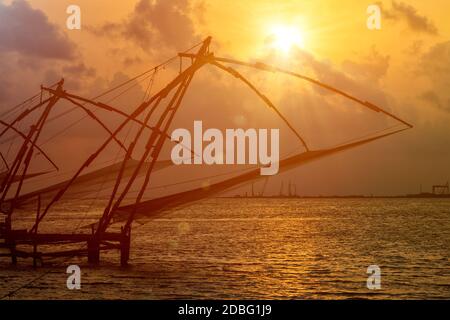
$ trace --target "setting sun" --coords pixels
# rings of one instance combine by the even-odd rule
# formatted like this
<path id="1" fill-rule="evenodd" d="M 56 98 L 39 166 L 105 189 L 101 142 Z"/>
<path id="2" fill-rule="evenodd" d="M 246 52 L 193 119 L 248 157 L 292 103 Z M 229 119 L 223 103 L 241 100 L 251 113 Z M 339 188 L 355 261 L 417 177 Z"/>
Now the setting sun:
<path id="1" fill-rule="evenodd" d="M 288 53 L 293 47 L 297 47 L 304 48 L 304 38 L 302 33 L 300 29 L 296 27 L 292 26 L 288 26 L 278 25 L 271 28 L 270 32 L 270 36 L 272 40 L 271 44 L 273 48 L 280 51 L 284 53 Z"/>

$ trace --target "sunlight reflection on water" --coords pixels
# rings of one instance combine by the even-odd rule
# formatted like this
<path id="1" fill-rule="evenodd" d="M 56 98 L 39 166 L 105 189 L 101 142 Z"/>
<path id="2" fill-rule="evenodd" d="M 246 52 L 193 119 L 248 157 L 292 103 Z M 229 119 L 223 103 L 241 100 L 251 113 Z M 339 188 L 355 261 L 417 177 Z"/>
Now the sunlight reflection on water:
<path id="1" fill-rule="evenodd" d="M 5 294 L 47 271 L 45 276 L 15 294 L 13 298 L 64 298 L 89 299 L 93 298 L 176 299 L 207 298 L 214 299 L 336 299 L 374 298 L 417 299 L 450 298 L 450 200 L 396 199 L 211 199 L 174 212 L 141 226 L 134 225 L 131 265 L 127 270 L 119 268 L 119 258 L 117 252 L 103 253 L 101 267 L 89 267 L 85 260 L 75 258 L 64 264 L 80 263 L 82 270 L 82 290 L 74 292 L 66 289 L 65 267 L 44 268 L 33 271 L 29 266 L 32 262 L 19 260 L 19 268 L 13 269 L 4 258 L 0 263 L 0 296 Z M 367 290 L 367 267 L 374 264 L 380 266 L 382 271 L 382 289 L 378 291 Z"/>

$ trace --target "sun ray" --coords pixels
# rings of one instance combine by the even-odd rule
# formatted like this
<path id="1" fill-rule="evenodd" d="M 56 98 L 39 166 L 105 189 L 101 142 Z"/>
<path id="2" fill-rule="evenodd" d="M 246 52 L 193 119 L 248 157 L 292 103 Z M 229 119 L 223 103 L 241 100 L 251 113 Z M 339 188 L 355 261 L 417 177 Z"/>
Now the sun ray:
<path id="1" fill-rule="evenodd" d="M 298 27 L 286 25 L 274 25 L 270 30 L 270 43 L 271 47 L 283 53 L 288 54 L 294 46 L 295 47 L 304 48 L 305 44 L 305 40 L 301 30 Z"/>

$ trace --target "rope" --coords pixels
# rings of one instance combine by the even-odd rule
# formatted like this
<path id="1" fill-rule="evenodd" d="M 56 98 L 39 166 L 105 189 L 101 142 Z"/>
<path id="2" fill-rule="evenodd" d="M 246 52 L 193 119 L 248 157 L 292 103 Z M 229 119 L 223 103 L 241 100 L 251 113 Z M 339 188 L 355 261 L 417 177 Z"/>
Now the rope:
<path id="1" fill-rule="evenodd" d="M 335 147 L 340 147 L 351 143 L 356 142 L 365 138 L 373 136 L 376 136 L 386 131 L 388 131 L 398 127 L 403 126 L 401 123 L 400 124 L 394 125 L 378 131 L 372 132 L 374 133 L 369 133 L 365 135 L 342 142 L 341 143 L 336 145 Z"/>
<path id="2" fill-rule="evenodd" d="M 0 113 L 0 118 L 2 118 L 6 117 L 12 113 L 12 112 L 17 111 L 23 107 L 28 103 L 30 103 L 41 96 L 41 90 L 40 92 L 27 99 L 12 107 L 1 114 Z M 54 84 L 49 87 L 51 88 L 55 87 L 58 83 L 58 82 Z"/>
<path id="3" fill-rule="evenodd" d="M 79 222 L 76 228 L 77 231 L 81 226 L 87 215 L 87 212 L 91 210 L 97 199 L 99 199 L 100 194 L 104 189 L 107 179 L 106 175 L 102 181 L 101 185 L 96 194 L 96 196 L 91 203 L 88 210 L 87 211 Z M 147 99 L 147 95 L 150 94 L 153 87 L 153 83 L 158 69 L 156 67 L 154 71 L 152 74 L 148 85 L 144 95 L 142 99 L 142 103 L 143 102 Z M 123 142 L 125 144 L 127 141 L 130 134 L 136 123 L 134 122 L 133 121 L 131 125 L 130 125 Z M 119 149 L 116 154 L 114 161 L 114 163 L 116 163 L 119 157 L 120 153 L 120 149 Z"/>
<path id="4" fill-rule="evenodd" d="M 28 282 L 24 285 L 14 290 L 0 298 L 1 299 L 8 297 L 10 297 L 22 289 L 28 286 L 38 280 L 41 279 L 51 271 L 48 271 L 43 273 L 43 274 Z M 122 84 L 106 92 L 101 95 L 94 98 L 91 100 L 97 99 L 118 89 L 138 79 L 151 71 L 147 71 L 142 74 L 134 78 L 129 80 Z M 199 178 L 177 183 L 170 184 L 163 186 L 159 186 L 159 188 L 164 187 L 173 186 L 196 181 L 203 180 L 206 178 Z M 225 174 L 221 174 L 209 177 L 211 178 L 228 175 L 231 173 L 227 173 Z M 101 187 L 97 194 L 97 197 L 104 186 L 106 178 L 103 182 Z M 337 91 L 338 90 L 332 90 L 339 93 L 351 99 L 349 96 Z M 145 99 L 147 96 L 147 91 L 149 90 L 150 82 L 144 96 Z M 191 50 L 202 43 L 194 46 L 186 51 L 187 52 Z M 177 58 L 178 56 L 173 57 L 167 61 L 171 61 Z M 348 142 L 360 140 L 361 138 L 353 139 Z M 243 171 L 250 170 L 250 168 L 246 168 L 238 171 Z M 391 128 L 387 128 L 380 131 L 383 132 Z M 72 258 L 72 256 L 64 261 L 65 262 Z M 127 140 L 131 127 L 130 129 L 127 134 Z M 167 64 L 167 62 L 160 65 L 161 66 Z M 398 125 L 391 127 L 393 128 L 398 127 Z M 326 88 L 326 86 L 319 84 L 321 86 Z M 150 70 L 156 70 L 156 68 Z M 155 189 L 155 187 L 149 189 Z M 74 230 L 78 230 L 78 226 L 77 228 Z M 126 90 L 127 92 L 130 88 Z M 304 146 L 308 149 L 306 145 Z M 134 243 L 134 240 L 131 242 Z M 144 224 L 140 225 L 143 226 Z"/>
<path id="5" fill-rule="evenodd" d="M 152 72 L 154 73 L 155 72 L 159 69 L 166 66 L 175 61 L 178 57 L 178 55 L 177 55 L 168 59 L 162 63 L 152 68 L 147 70 L 136 76 L 110 89 L 88 100 L 96 100 L 105 96 L 112 92 L 113 92 L 140 78 Z M 204 42 L 201 42 L 183 52 L 188 54 L 188 52 L 202 44 Z M 78 108 L 74 108 L 70 110 L 66 113 L 70 113 Z M 47 121 L 52 121 L 56 119 L 52 118 Z M 148 79 L 147 77 L 144 81 Z"/>
<path id="6" fill-rule="evenodd" d="M 55 138 L 64 134 L 90 116 L 86 115 L 72 123 L 67 126 L 61 130 L 54 134 L 42 143 L 40 146 L 41 147 L 47 144 L 55 139 Z M 150 75 L 129 87 L 117 95 L 106 101 L 106 105 L 107 104 L 119 98 L 142 82 L 146 80 L 150 77 L 152 77 L 152 75 Z M 58 115 L 51 119 L 54 120 L 60 118 L 74 111 L 78 107 L 75 107 Z M 87 104 L 88 103 L 84 103 L 83 106 Z"/>
<path id="7" fill-rule="evenodd" d="M 96 100 L 105 96 L 149 74 L 155 72 L 159 69 L 175 61 L 179 56 L 174 56 L 169 59 L 158 65 L 141 73 L 134 77 L 94 97 L 89 100 Z M 48 119 L 46 123 L 52 122 L 66 115 L 71 113 L 77 109 L 79 109 L 75 106 L 74 108 Z M 14 111 L 12 109 L 16 109 L 22 106 L 26 103 L 31 101 L 36 98 L 40 97 L 40 93 L 36 94 L 36 95 L 12 108 L 8 111 L 1 115 Z M 87 118 L 87 115 L 71 124 L 67 128 L 69 129 L 73 127 L 83 120 Z M 126 90 L 122 93 L 122 95 L 137 85 L 137 83 Z M 121 96 L 119 95 L 106 102 L 106 104 L 116 99 Z M 153 75 L 151 75 L 138 82 L 141 82 L 146 80 Z M 0 144 L 4 144 L 4 143 L 9 141 L 9 139 L 3 140 Z M 198 46 L 199 44 L 189 49 L 184 52 L 187 52 Z M 57 83 L 49 87 L 51 88 L 57 85 Z M 65 130 L 60 131 L 65 133 Z M 46 141 L 44 144 L 48 142 Z M 86 103 L 82 104 L 85 105 Z"/>
<path id="8" fill-rule="evenodd" d="M 51 270 L 47 271 L 28 282 L 16 289 L 1 297 L 0 296 L 0 300 L 3 300 L 7 298 L 10 298 L 18 292 L 23 289 L 29 286 L 35 282 L 43 278 L 51 272 Z M 80 229 L 82 223 L 85 219 L 88 211 L 92 208 L 104 186 L 106 182 L 106 177 L 105 177 L 100 188 L 99 189 L 96 196 L 93 200 L 89 206 L 89 208 L 73 232 L 75 232 Z M 153 74 L 143 98 L 144 101 L 150 93 L 153 87 L 154 78 L 156 74 L 157 68 L 155 68 L 155 72 Z M 76 255 L 72 255 L 59 264 L 62 266 Z M 125 140 L 127 140 L 130 133 L 135 123 L 133 123 L 130 127 L 127 133 Z M 114 162 L 117 161 L 120 151 L 118 151 L 115 158 Z M 80 250 L 81 248 L 84 246 L 80 246 Z M 110 160 L 109 162 L 113 161 L 113 160 Z"/>
<path id="9" fill-rule="evenodd" d="M 123 84 L 120 85 L 90 100 L 94 100 L 99 98 L 107 94 L 120 88 L 129 83 L 154 70 L 155 71 L 159 68 L 171 62 L 177 58 L 179 56 L 175 56 L 167 61 L 152 69 L 143 73 L 132 79 L 131 79 Z M 25 288 L 31 284 L 41 279 L 51 272 L 47 271 L 30 281 L 16 289 L 1 297 L 0 296 L 0 300 L 11 297 L 18 292 L 24 288 Z M 184 52 L 188 52 L 203 43 L 204 42 L 200 42 L 200 43 L 195 45 L 186 51 Z M 64 263 L 73 258 L 75 254 L 62 262 Z M 130 129 L 127 135 L 128 135 L 131 130 L 131 127 Z M 146 95 L 144 97 L 148 95 L 146 93 Z M 51 120 L 50 118 L 49 121 Z"/>

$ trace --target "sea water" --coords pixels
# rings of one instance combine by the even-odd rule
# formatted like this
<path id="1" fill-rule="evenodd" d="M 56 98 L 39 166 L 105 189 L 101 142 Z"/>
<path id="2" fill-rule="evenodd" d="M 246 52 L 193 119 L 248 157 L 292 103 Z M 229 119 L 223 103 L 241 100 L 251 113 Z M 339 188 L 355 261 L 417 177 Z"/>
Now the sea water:
<path id="1" fill-rule="evenodd" d="M 22 287 L 12 295 L 11 299 L 114 299 L 360 299 L 450 299 L 450 199 L 228 199 L 209 199 L 142 224 L 136 223 L 133 228 L 130 267 L 124 269 L 119 267 L 119 256 L 117 252 L 102 253 L 102 264 L 91 268 L 83 258 L 52 261 L 53 266 L 32 270 L 31 261 L 19 260 L 19 267 L 10 267 L 8 258 L 0 258 L 0 297 Z M 79 265 L 82 273 L 80 290 L 68 290 L 66 284 L 66 267 L 72 264 Z M 370 290 L 367 286 L 367 267 L 377 264 L 381 271 L 381 290 Z M 78 224 L 79 214 L 63 221 L 54 220 L 55 229 L 68 223 Z"/>

